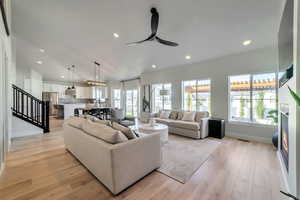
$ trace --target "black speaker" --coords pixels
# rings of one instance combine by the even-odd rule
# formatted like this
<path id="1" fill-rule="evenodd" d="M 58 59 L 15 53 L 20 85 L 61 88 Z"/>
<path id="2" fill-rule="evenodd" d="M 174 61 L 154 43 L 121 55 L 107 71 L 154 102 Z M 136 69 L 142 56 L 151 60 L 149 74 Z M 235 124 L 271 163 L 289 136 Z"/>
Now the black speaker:
<path id="1" fill-rule="evenodd" d="M 210 119 L 209 120 L 209 136 L 212 137 L 221 139 L 225 137 L 225 121 L 224 119 L 212 118 Z"/>

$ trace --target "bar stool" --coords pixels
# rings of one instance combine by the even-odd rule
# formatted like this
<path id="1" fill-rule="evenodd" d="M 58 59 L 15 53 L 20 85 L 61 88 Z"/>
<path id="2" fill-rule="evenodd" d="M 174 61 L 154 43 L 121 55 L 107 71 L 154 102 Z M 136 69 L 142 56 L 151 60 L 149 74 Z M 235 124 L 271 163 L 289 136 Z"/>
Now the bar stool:
<path id="1" fill-rule="evenodd" d="M 80 109 L 76 108 L 74 110 L 74 116 L 78 116 L 77 117 L 79 116 L 79 110 Z"/>

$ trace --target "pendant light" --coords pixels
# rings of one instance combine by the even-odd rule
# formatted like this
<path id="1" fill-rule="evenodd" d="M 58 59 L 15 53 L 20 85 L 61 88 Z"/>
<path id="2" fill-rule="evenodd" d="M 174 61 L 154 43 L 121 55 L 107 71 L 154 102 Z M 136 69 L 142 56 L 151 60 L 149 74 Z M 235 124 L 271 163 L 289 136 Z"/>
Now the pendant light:
<path id="1" fill-rule="evenodd" d="M 93 86 L 104 86 L 105 88 L 106 84 L 104 81 L 101 81 L 101 73 L 100 64 L 96 61 L 93 62 L 95 69 L 95 80 L 88 80 L 87 83 L 88 85 Z"/>
<path id="2" fill-rule="evenodd" d="M 75 65 L 72 65 L 72 80 L 73 86 L 72 84 L 72 89 L 75 90 L 75 82 L 74 77 L 75 69 Z"/>
<path id="3" fill-rule="evenodd" d="M 68 72 L 68 79 L 70 82 L 71 75 L 71 71 L 70 67 L 67 68 Z M 70 90 L 71 88 L 69 84 L 67 90 Z"/>

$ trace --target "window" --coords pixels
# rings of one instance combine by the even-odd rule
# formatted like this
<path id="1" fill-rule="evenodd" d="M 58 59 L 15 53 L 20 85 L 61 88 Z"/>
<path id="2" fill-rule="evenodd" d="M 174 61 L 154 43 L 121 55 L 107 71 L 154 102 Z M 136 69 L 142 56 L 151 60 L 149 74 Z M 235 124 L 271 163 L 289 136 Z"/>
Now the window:
<path id="1" fill-rule="evenodd" d="M 93 89 L 93 98 L 99 100 L 102 98 L 102 90 L 98 87 L 93 87 L 92 91 Z"/>
<path id="2" fill-rule="evenodd" d="M 211 81 L 209 80 L 191 80 L 189 81 L 184 81 L 182 82 L 183 94 L 183 109 L 189 111 L 206 111 L 210 112 L 210 99 Z"/>
<path id="3" fill-rule="evenodd" d="M 171 97 L 172 99 L 171 90 L 171 84 L 156 84 L 152 85 L 152 100 L 152 111 L 154 112 L 158 112 L 161 110 L 171 110 L 172 106 L 172 104 Z"/>
<path id="4" fill-rule="evenodd" d="M 126 116 L 129 117 L 136 117 L 138 113 L 138 91 L 137 89 L 134 89 L 130 90 L 126 90 L 126 99 L 125 97 L 126 103 L 126 108 L 125 106 L 126 112 Z"/>
<path id="5" fill-rule="evenodd" d="M 113 102 L 113 107 L 115 108 L 119 108 L 120 110 L 121 106 L 121 90 L 119 89 L 113 89 L 113 95 L 112 93 L 113 97 L 113 101 L 112 104 Z"/>
<path id="6" fill-rule="evenodd" d="M 104 95 L 105 93 L 105 88 L 101 87 L 96 87 L 98 86 L 92 88 L 93 92 L 92 90 L 93 95 L 92 95 L 94 99 L 96 99 L 98 102 L 106 100 L 105 99 Z"/>
<path id="7" fill-rule="evenodd" d="M 268 112 L 277 108 L 276 101 L 276 73 L 268 73 L 264 74 L 247 75 L 233 76 L 229 76 L 230 100 L 230 119 L 236 121 L 241 121 L 257 123 L 262 124 L 271 124 L 273 123 L 272 119 L 268 118 Z"/>

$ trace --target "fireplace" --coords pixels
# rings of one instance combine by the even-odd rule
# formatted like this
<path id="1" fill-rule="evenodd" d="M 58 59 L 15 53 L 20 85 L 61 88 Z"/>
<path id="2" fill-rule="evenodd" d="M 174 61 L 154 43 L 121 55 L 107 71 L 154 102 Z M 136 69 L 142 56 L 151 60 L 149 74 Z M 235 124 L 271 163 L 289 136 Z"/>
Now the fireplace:
<path id="1" fill-rule="evenodd" d="M 288 172 L 289 166 L 289 139 L 288 122 L 288 114 L 286 113 L 281 112 L 281 125 L 280 136 L 281 142 L 280 149 L 283 160 L 287 170 Z"/>

